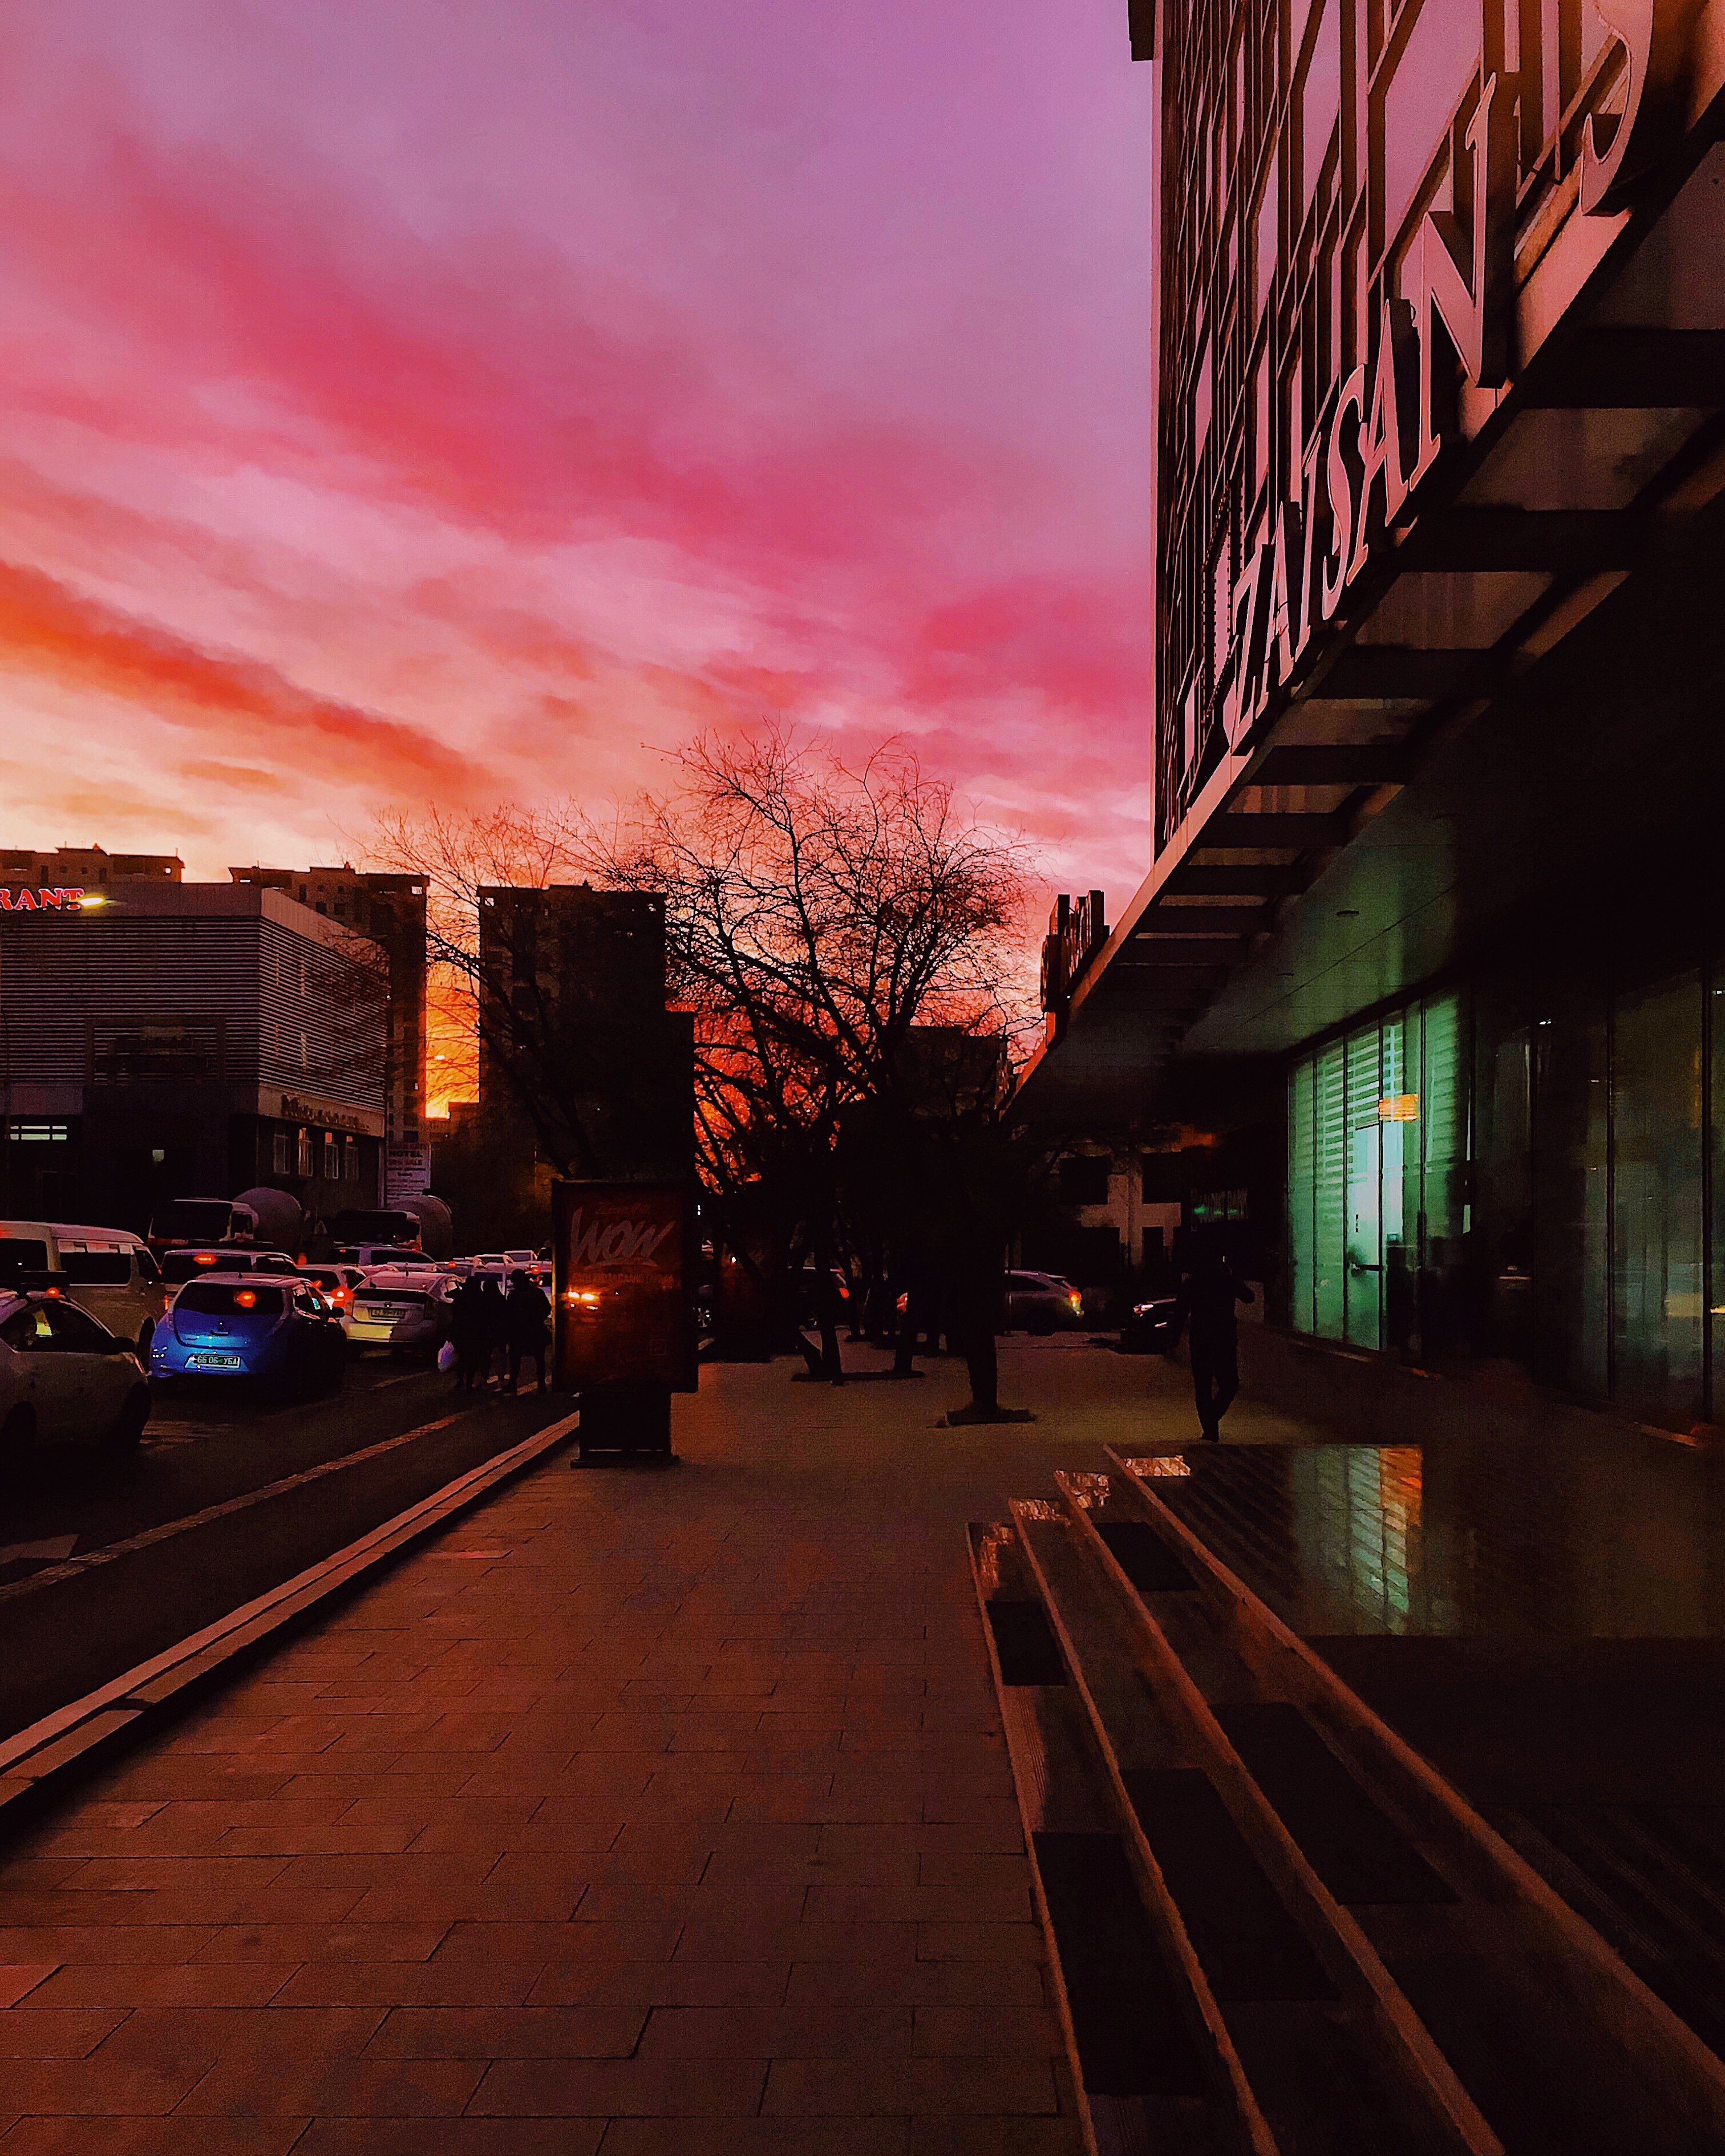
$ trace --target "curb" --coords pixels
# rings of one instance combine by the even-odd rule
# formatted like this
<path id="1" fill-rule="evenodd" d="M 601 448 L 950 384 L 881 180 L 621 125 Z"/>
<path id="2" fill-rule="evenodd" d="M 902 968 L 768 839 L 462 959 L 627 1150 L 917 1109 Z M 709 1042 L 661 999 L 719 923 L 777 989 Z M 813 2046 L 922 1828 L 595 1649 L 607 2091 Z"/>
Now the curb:
<path id="1" fill-rule="evenodd" d="M 0 1838 L 26 1825 L 71 1784 L 116 1753 L 146 1737 L 232 1674 L 237 1662 L 275 1643 L 333 1596 L 434 1533 L 482 1497 L 550 1455 L 578 1430 L 577 1411 L 467 1472 L 357 1540 L 115 1680 L 57 1710 L 0 1743 Z"/>

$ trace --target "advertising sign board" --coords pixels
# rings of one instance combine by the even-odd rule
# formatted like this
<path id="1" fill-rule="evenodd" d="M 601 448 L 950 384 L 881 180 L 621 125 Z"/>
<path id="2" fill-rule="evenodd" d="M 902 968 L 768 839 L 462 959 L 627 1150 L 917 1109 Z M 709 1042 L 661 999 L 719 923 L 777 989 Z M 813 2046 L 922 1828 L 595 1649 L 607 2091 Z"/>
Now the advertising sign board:
<path id="1" fill-rule="evenodd" d="M 687 1263 L 691 1214 L 689 1193 L 681 1183 L 558 1182 L 552 1186 L 556 1379 L 560 1389 L 645 1383 L 685 1392 L 696 1389 L 696 1344 Z"/>
<path id="2" fill-rule="evenodd" d="M 432 1156 L 430 1146 L 389 1145 L 386 1151 L 385 1204 L 391 1206 L 403 1204 L 409 1199 L 426 1194 L 430 1187 Z"/>

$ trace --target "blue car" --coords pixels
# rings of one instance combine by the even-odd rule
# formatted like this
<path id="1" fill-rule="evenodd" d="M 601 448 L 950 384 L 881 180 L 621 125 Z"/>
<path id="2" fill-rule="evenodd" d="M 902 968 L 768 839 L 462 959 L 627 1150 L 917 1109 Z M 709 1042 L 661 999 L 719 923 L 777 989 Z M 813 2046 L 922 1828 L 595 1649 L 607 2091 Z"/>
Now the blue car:
<path id="1" fill-rule="evenodd" d="M 346 1357 L 345 1337 L 334 1310 L 311 1282 L 299 1278 L 280 1279 L 245 1272 L 206 1274 L 183 1285 L 151 1338 L 151 1373 L 156 1378 L 253 1378 L 307 1394 L 337 1389 L 341 1382 Z"/>

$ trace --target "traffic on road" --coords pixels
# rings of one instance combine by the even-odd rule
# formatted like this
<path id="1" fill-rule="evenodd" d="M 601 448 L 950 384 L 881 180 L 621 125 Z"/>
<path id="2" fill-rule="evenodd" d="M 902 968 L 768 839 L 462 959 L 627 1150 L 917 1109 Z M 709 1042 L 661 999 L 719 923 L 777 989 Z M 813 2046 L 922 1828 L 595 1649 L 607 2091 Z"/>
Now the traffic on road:
<path id="1" fill-rule="evenodd" d="M 185 1392 L 229 1393 L 254 1412 L 339 1391 L 363 1358 L 413 1358 L 452 1369 L 454 1296 L 465 1281 L 491 1283 L 496 1301 L 485 1301 L 485 1370 L 505 1353 L 504 1298 L 521 1277 L 548 1297 L 550 1267 L 537 1251 L 521 1250 L 444 1262 L 406 1242 L 342 1245 L 327 1260 L 267 1245 L 255 1208 L 183 1200 L 151 1225 L 157 1245 L 123 1228 L 33 1221 L 0 1221 L 0 1477 L 12 1478 L 38 1448 L 71 1443 L 110 1454 L 134 1450 L 166 1400 Z M 192 1240 L 214 1229 L 226 1233 L 219 1241 Z"/>
<path id="2" fill-rule="evenodd" d="M 550 1268 L 536 1251 L 485 1254 L 451 1264 L 412 1245 L 393 1222 L 393 1240 L 355 1240 L 316 1250 L 272 1248 L 257 1207 L 184 1204 L 151 1225 L 154 1238 L 101 1224 L 0 1220 L 0 1736 L 26 1725 L 322 1558 L 567 1411 L 567 1402 L 509 1399 L 508 1352 L 536 1294 L 548 1332 Z M 459 1392 L 454 1336 L 463 1332 Z M 459 1318 L 454 1297 L 471 1282 Z"/>

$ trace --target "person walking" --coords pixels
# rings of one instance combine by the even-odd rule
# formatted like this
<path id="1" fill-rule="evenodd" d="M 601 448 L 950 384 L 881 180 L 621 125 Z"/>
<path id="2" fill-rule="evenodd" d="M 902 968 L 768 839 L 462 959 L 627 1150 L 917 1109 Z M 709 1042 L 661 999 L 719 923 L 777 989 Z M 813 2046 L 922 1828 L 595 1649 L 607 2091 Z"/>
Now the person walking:
<path id="1" fill-rule="evenodd" d="M 521 1367 L 524 1359 L 531 1356 L 536 1368 L 537 1390 L 542 1394 L 547 1389 L 547 1329 L 552 1310 L 548 1298 L 529 1272 L 521 1269 L 515 1273 L 504 1305 L 508 1363 L 507 1389 L 511 1394 L 518 1393 Z"/>
<path id="2" fill-rule="evenodd" d="M 470 1276 L 462 1281 L 449 1301 L 449 1332 L 456 1358 L 454 1385 L 457 1391 L 470 1392 L 488 1375 L 487 1317 L 479 1281 Z"/>
<path id="3" fill-rule="evenodd" d="M 1189 1358 L 1203 1440 L 1219 1443 L 1221 1419 L 1239 1390 L 1236 1305 L 1255 1301 L 1252 1289 L 1238 1278 L 1222 1249 L 1210 1243 L 1199 1244 L 1181 1281 L 1176 1303 L 1175 1340 L 1184 1329 L 1189 1340 Z"/>
<path id="4" fill-rule="evenodd" d="M 488 1274 L 481 1278 L 480 1286 L 480 1306 L 484 1317 L 484 1341 L 480 1352 L 483 1358 L 481 1383 L 489 1384 L 492 1355 L 499 1357 L 501 1378 L 503 1356 L 506 1353 L 507 1327 L 506 1307 L 504 1295 L 496 1279 Z"/>

